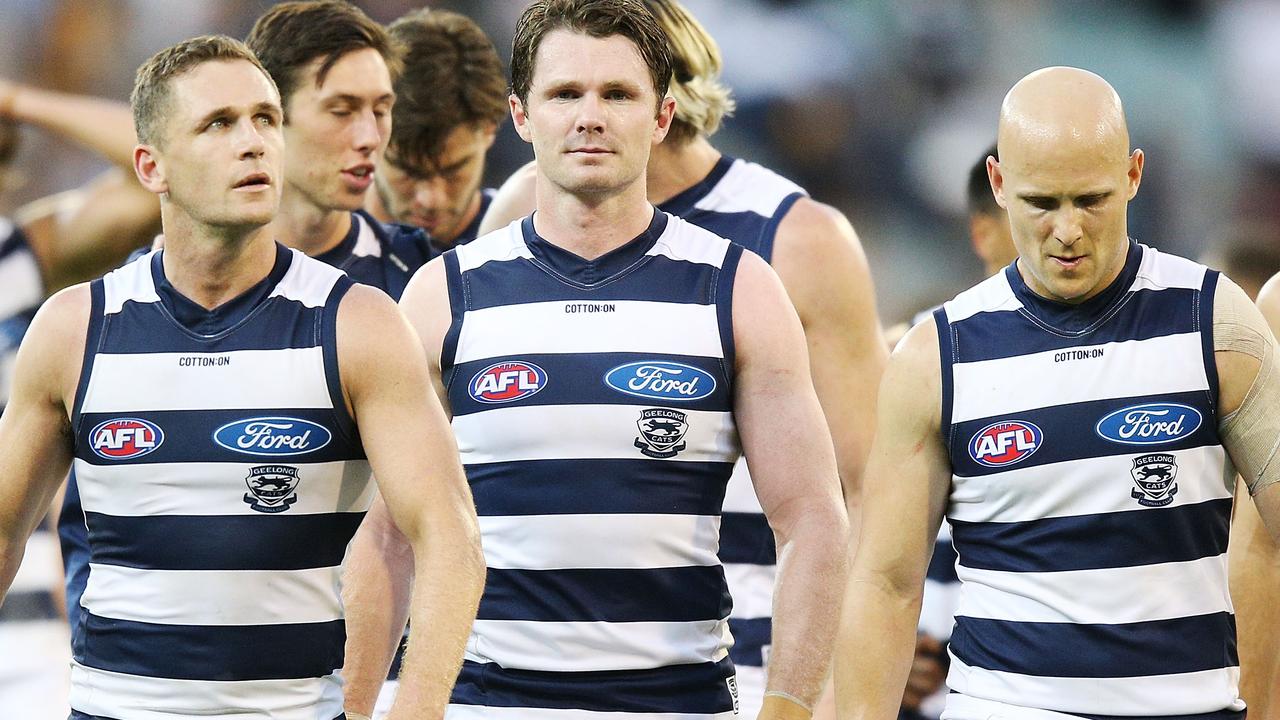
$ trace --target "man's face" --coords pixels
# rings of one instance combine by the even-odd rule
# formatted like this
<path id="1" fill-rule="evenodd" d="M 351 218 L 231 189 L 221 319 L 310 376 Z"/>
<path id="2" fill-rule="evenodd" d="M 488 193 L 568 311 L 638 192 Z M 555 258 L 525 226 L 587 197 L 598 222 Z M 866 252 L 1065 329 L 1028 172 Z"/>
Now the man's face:
<path id="1" fill-rule="evenodd" d="M 448 135 L 438 158 L 416 162 L 388 152 L 379 165 L 376 186 L 384 208 L 396 221 L 423 228 L 435 239 L 447 244 L 455 240 L 477 215 L 481 202 L 480 188 L 483 177 L 486 153 L 494 141 L 497 129 L 491 122 L 480 125 L 464 125 L 455 127 Z"/>
<path id="2" fill-rule="evenodd" d="M 1141 178 L 1143 155 L 1138 149 L 1126 158 L 1123 151 L 1071 139 L 1032 141 L 1014 155 L 1001 150 L 1003 163 L 988 159 L 988 172 L 999 203 L 1008 211 L 1012 239 L 1019 256 L 1019 270 L 1031 289 L 1044 297 L 1066 302 L 1082 302 L 1102 291 L 1117 277 L 1124 263 L 1128 246 L 1126 213 L 1128 201 L 1136 194 Z"/>
<path id="3" fill-rule="evenodd" d="M 264 225 L 272 220 L 279 206 L 282 185 L 283 142 L 279 98 L 273 85 L 257 67 L 244 60 L 206 62 L 171 80 L 171 101 L 161 131 L 163 143 L 152 151 L 163 183 L 159 190 L 167 194 L 168 202 L 203 224 L 225 227 L 250 227 Z"/>
<path id="4" fill-rule="evenodd" d="M 394 100 L 390 74 L 381 55 L 374 49 L 366 48 L 346 53 L 331 67 L 320 87 L 314 82 L 323 58 L 317 58 L 304 70 L 288 103 L 284 135 L 289 148 L 285 166 L 286 179 L 291 191 L 298 192 L 316 207 L 332 210 L 355 210 L 363 205 L 365 194 L 373 180 L 375 168 L 390 135 L 392 107 Z"/>
<path id="5" fill-rule="evenodd" d="M 619 35 L 600 38 L 560 29 L 548 33 L 542 40 L 535 57 L 527 104 L 512 95 L 510 102 L 517 133 L 533 145 L 539 171 L 555 186 L 577 196 L 612 195 L 642 178 L 652 147 L 664 139 L 674 113 L 674 101 L 666 98 L 660 107 L 651 76 L 635 44 Z"/>

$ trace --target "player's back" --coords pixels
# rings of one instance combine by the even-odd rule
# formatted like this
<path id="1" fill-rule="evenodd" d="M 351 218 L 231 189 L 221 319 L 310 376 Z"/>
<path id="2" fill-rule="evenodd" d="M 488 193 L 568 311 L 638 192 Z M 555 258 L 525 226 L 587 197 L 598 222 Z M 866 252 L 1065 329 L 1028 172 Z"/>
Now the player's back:
<path id="1" fill-rule="evenodd" d="M 76 443 L 74 463 L 89 536 L 92 570 L 82 600 L 83 614 L 74 643 L 72 703 L 75 718 L 186 717 L 218 714 L 308 720 L 342 715 L 340 668 L 345 634 L 337 582 L 345 549 L 370 502 L 373 490 L 362 448 L 344 402 L 336 360 L 336 307 L 352 282 L 335 269 L 279 246 L 269 277 L 239 297 L 209 312 L 182 296 L 165 279 L 158 251 L 92 283 L 93 310 L 82 376 L 72 420 Z"/>

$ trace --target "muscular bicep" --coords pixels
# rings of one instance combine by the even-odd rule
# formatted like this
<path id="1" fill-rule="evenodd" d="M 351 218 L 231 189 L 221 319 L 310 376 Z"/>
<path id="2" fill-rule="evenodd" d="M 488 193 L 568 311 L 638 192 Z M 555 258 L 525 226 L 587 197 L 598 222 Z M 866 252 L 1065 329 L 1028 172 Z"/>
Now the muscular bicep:
<path id="1" fill-rule="evenodd" d="M 499 189 L 492 201 L 481 223 L 478 233 L 483 235 L 506 226 L 513 221 L 532 213 L 536 205 L 535 187 L 536 183 L 536 163 L 530 162 L 515 172 Z"/>
<path id="2" fill-rule="evenodd" d="M 452 323 L 452 314 L 443 259 L 437 258 L 419 270 L 412 279 L 400 300 L 400 308 L 416 333 L 427 359 L 432 387 L 447 415 L 451 415 L 441 366 L 444 340 Z"/>

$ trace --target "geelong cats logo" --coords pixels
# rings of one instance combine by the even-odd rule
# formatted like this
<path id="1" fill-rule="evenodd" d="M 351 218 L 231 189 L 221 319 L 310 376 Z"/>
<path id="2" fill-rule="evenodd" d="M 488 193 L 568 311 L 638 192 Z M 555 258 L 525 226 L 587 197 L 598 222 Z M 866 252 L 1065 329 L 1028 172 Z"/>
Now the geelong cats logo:
<path id="1" fill-rule="evenodd" d="M 666 408 L 643 409 L 637 423 L 641 435 L 633 443 L 644 455 L 654 458 L 672 458 L 687 447 L 682 440 L 688 428 L 686 413 Z"/>
<path id="2" fill-rule="evenodd" d="M 245 480 L 249 490 L 242 498 L 255 511 L 272 514 L 283 512 L 298 500 L 295 490 L 299 480 L 297 467 L 279 465 L 264 465 L 251 468 Z"/>
<path id="3" fill-rule="evenodd" d="M 1178 490 L 1178 486 L 1175 482 L 1178 468 L 1174 454 L 1149 454 L 1134 458 L 1131 474 L 1137 488 L 1131 491 L 1131 495 L 1141 505 L 1148 507 L 1162 507 L 1171 504 Z"/>

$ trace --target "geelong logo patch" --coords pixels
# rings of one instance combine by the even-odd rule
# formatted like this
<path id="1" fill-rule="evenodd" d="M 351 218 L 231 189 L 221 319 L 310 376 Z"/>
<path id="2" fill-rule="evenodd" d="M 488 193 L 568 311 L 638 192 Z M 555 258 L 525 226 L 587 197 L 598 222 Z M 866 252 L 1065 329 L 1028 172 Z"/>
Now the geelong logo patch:
<path id="1" fill-rule="evenodd" d="M 511 402 L 529 397 L 542 390 L 546 386 L 548 375 L 543 369 L 531 363 L 520 361 L 508 361 L 492 365 L 480 371 L 472 378 L 468 386 L 468 391 L 472 398 L 480 402 L 493 404 Z"/>
<path id="2" fill-rule="evenodd" d="M 1172 442 L 1190 435 L 1198 429 L 1202 422 L 1202 416 L 1196 409 L 1185 405 L 1170 403 L 1150 403 L 1120 409 L 1103 417 L 1095 426 L 1096 434 L 1110 442 L 1132 445 L 1154 445 Z"/>
<path id="3" fill-rule="evenodd" d="M 103 422 L 92 429 L 90 436 L 90 445 L 94 453 L 103 458 L 113 460 L 122 460 L 140 457 L 157 450 L 164 441 L 164 434 L 160 427 L 148 421 L 136 418 L 120 418 Z"/>
<path id="4" fill-rule="evenodd" d="M 302 419 L 286 417 L 260 417 L 240 420 L 224 425 L 216 430 L 213 437 L 218 445 L 234 452 L 260 456 L 283 456 L 298 455 L 316 451 L 328 445 L 332 438 L 331 432 L 322 425 Z"/>
<path id="5" fill-rule="evenodd" d="M 982 465 L 990 467 L 1004 467 L 1018 463 L 1035 453 L 1042 445 L 1043 435 L 1040 429 L 1032 423 L 1021 421 L 1001 421 L 987 426 L 973 436 L 968 445 L 969 453 L 972 459 Z"/>
<path id="6" fill-rule="evenodd" d="M 621 365 L 610 370 L 604 377 L 604 382 L 613 389 L 626 394 L 650 399 L 682 401 L 692 401 L 707 397 L 713 393 L 716 387 L 716 380 L 710 373 L 689 365 L 666 361 L 644 361 Z"/>

